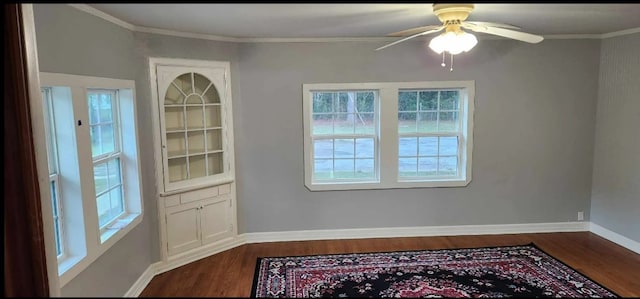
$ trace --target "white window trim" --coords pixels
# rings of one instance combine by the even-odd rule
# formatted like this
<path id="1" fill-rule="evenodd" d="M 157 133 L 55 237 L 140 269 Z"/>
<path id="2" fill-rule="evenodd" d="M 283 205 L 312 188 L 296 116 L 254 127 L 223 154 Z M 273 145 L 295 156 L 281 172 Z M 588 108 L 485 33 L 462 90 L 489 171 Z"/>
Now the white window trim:
<path id="1" fill-rule="evenodd" d="M 69 107 L 67 117 L 73 117 L 75 130 L 73 147 L 77 147 L 76 170 L 78 177 L 91 178 L 82 182 L 80 194 L 83 210 L 79 229 L 84 231 L 83 235 L 78 237 L 72 244 L 64 244 L 69 250 L 64 259 L 58 262 L 59 287 L 63 287 L 141 222 L 143 217 L 143 190 L 140 165 L 139 136 L 136 123 L 137 119 L 135 96 L 135 81 L 108 78 L 41 72 L 39 75 L 40 85 L 44 87 L 68 87 L 72 98 L 71 102 L 74 107 Z M 128 142 L 121 142 L 121 151 L 125 151 L 127 156 L 134 157 L 127 162 L 127 171 L 138 175 L 127 176 L 123 175 L 123 184 L 129 185 L 124 192 L 127 203 L 127 214 L 119 219 L 118 226 L 101 232 L 98 223 L 95 196 L 95 190 L 92 172 L 93 168 L 89 132 L 87 93 L 88 89 L 101 89 L 118 90 L 121 122 L 119 123 L 121 131 L 134 132 L 128 138 Z M 130 119 L 134 121 L 122 122 L 122 119 Z M 82 122 L 82 126 L 77 125 L 78 119 Z M 71 247 L 77 247 L 74 252 Z M 60 200 L 65 200 L 62 195 Z M 120 171 L 125 172 L 124 168 Z"/>
<path id="2" fill-rule="evenodd" d="M 403 82 L 353 83 L 303 84 L 303 96 L 304 164 L 305 186 L 312 191 L 375 189 L 437 187 L 461 187 L 466 186 L 471 182 L 472 176 L 473 128 L 475 88 L 475 80 L 467 81 L 437 81 Z M 342 182 L 313 182 L 313 147 L 311 135 L 312 125 L 312 91 L 322 91 L 365 90 L 378 90 L 379 110 L 379 126 L 377 167 L 378 181 L 358 182 L 354 181 Z M 461 100 L 460 117 L 462 121 L 461 133 L 466 143 L 466 150 L 460 151 L 461 161 L 459 165 L 460 177 L 453 179 L 443 178 L 426 180 L 398 178 L 398 142 L 399 138 L 398 127 L 398 91 L 402 89 L 447 89 L 450 88 L 462 88 L 467 100 Z M 459 142 L 459 148 L 465 147 L 464 142 Z"/>

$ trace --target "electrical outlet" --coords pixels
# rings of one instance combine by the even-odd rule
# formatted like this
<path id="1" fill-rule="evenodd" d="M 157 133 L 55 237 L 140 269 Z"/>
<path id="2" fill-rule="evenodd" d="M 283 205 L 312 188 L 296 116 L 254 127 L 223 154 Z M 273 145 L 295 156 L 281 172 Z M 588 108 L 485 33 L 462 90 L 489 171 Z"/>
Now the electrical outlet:
<path id="1" fill-rule="evenodd" d="M 577 220 L 579 221 L 583 221 L 584 219 L 584 213 L 583 211 L 579 211 L 578 213 Z"/>

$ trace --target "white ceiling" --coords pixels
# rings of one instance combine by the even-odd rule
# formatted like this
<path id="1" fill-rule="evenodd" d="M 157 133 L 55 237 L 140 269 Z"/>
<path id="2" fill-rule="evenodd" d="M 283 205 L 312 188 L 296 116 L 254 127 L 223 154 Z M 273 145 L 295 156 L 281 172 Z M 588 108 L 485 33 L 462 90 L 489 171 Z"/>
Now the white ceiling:
<path id="1" fill-rule="evenodd" d="M 89 4 L 94 8 L 136 26 L 225 37 L 246 38 L 323 38 L 346 37 L 382 37 L 389 33 L 415 27 L 440 23 L 432 12 L 432 4 L 225 4 L 95 4 Z M 521 31 L 542 35 L 603 34 L 640 27 L 640 2 L 627 4 L 477 4 L 467 21 L 480 21 L 506 23 L 521 27 Z"/>

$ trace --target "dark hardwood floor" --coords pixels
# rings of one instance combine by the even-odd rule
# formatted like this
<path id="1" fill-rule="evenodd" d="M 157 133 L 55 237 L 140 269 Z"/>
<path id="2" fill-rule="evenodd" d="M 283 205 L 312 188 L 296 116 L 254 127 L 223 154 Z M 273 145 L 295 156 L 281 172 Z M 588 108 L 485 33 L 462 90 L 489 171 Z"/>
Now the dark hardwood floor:
<path id="1" fill-rule="evenodd" d="M 211 256 L 155 276 L 141 294 L 142 297 L 246 297 L 250 295 L 257 257 L 369 252 L 454 248 L 463 248 L 527 244 L 532 242 L 549 254 L 571 266 L 579 272 L 624 297 L 640 297 L 640 255 L 589 232 L 574 232 L 568 233 L 515 234 L 499 235 L 392 238 L 282 242 L 246 244 Z"/>

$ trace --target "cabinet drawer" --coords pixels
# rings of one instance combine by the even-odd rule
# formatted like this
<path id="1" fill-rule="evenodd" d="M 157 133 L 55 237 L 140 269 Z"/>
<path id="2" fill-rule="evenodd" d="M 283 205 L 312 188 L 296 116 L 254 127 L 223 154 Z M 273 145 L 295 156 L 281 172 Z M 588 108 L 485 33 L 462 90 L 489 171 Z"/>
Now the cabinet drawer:
<path id="1" fill-rule="evenodd" d="M 218 196 L 218 186 L 214 187 L 212 187 L 194 191 L 189 192 L 181 194 L 180 197 L 180 202 L 183 204 L 191 202 L 213 197 Z"/>

